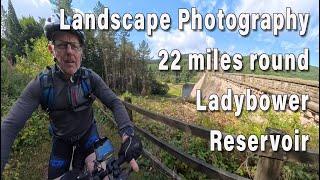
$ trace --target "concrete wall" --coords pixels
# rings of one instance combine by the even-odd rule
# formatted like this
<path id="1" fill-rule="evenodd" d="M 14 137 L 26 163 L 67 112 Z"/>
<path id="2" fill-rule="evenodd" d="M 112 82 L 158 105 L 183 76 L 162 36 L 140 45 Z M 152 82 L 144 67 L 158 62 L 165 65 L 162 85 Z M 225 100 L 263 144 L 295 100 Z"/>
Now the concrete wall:
<path id="1" fill-rule="evenodd" d="M 232 89 L 234 94 L 244 94 L 246 88 L 252 89 L 254 94 L 259 95 L 264 93 L 271 94 L 308 94 L 310 99 L 308 102 L 308 111 L 303 113 L 302 121 L 308 122 L 313 121 L 319 122 L 319 82 L 315 81 L 307 81 L 299 79 L 287 78 L 271 76 L 257 75 L 251 75 L 232 73 L 221 73 L 207 72 L 198 82 L 194 87 L 189 97 L 195 97 L 195 89 L 201 89 L 203 99 L 207 99 L 209 95 L 213 93 L 220 95 L 225 94 L 228 88 Z"/>
<path id="2" fill-rule="evenodd" d="M 191 92 L 193 88 L 195 85 L 196 84 L 184 84 L 182 90 L 182 96 L 183 98 L 187 98 L 190 97 Z"/>
<path id="3" fill-rule="evenodd" d="M 308 94 L 310 98 L 310 101 L 319 104 L 319 83 L 320 82 L 316 83 L 313 81 L 306 81 L 298 80 L 287 78 L 277 78 L 275 77 L 269 78 L 266 76 L 250 75 L 230 73 L 230 74 L 226 73 L 220 74 L 212 74 L 213 76 L 217 76 L 224 79 L 230 80 L 236 82 L 240 82 L 244 84 L 251 85 L 256 87 L 259 89 L 268 91 L 276 93 L 297 94 Z"/>

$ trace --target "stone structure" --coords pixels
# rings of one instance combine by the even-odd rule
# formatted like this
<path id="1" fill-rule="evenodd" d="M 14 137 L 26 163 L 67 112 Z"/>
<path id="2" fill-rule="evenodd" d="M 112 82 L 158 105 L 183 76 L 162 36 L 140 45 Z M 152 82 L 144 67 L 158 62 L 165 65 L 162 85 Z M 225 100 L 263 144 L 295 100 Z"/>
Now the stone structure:
<path id="1" fill-rule="evenodd" d="M 201 89 L 203 98 L 206 99 L 210 94 L 214 93 L 220 95 L 226 93 L 227 88 L 232 88 L 234 94 L 244 94 L 245 89 L 248 88 L 252 89 L 254 94 L 258 95 L 263 94 L 308 94 L 310 99 L 308 102 L 308 110 L 304 112 L 302 118 L 301 116 L 301 121 L 303 124 L 311 122 L 315 122 L 319 123 L 319 81 L 310 81 L 298 79 L 273 76 L 257 75 L 250 74 L 228 73 L 222 73 L 206 72 L 194 87 L 190 95 L 193 99 L 196 95 L 195 93 L 196 89 Z"/>

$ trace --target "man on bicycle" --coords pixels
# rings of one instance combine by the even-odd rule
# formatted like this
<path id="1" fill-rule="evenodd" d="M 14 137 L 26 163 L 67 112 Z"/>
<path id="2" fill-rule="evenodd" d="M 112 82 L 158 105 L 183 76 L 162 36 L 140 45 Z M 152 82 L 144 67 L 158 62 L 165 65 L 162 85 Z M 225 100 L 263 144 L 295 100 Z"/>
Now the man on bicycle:
<path id="1" fill-rule="evenodd" d="M 52 149 L 50 157 L 48 172 L 48 179 L 58 179 L 62 177 L 65 172 L 69 171 L 70 164 L 72 163 L 72 168 L 82 170 L 85 164 L 92 172 L 95 157 L 94 152 L 93 145 L 99 138 L 92 107 L 95 97 L 99 98 L 103 104 L 107 106 L 113 113 L 119 129 L 119 133 L 126 147 L 122 146 L 125 150 L 125 157 L 134 170 L 138 170 L 138 166 L 134 158 L 136 158 L 140 155 L 142 148 L 140 140 L 136 138 L 132 138 L 134 135 L 133 125 L 122 103 L 98 74 L 91 70 L 81 67 L 81 63 L 85 38 L 82 30 L 74 30 L 64 31 L 60 30 L 60 15 L 54 14 L 46 20 L 44 28 L 45 34 L 49 41 L 48 49 L 54 57 L 55 65 L 48 68 L 29 83 L 1 125 L 1 175 L 9 157 L 10 149 L 17 134 L 24 126 L 27 120 L 40 104 L 42 108 L 48 112 L 50 120 L 50 132 L 52 135 Z M 64 17 L 66 23 L 72 24 L 71 17 Z"/>

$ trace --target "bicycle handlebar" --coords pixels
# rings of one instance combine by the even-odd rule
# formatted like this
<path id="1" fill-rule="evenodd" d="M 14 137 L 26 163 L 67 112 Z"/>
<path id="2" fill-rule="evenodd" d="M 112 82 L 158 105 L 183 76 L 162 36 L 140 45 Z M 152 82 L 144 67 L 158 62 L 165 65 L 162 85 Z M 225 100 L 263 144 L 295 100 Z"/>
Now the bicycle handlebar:
<path id="1" fill-rule="evenodd" d="M 92 178 L 95 180 L 96 178 L 97 180 L 102 179 L 106 176 L 112 173 L 113 173 L 113 176 L 116 180 L 121 174 L 121 168 L 120 166 L 125 162 L 125 158 L 124 156 L 120 156 L 118 159 L 114 159 L 114 158 L 109 159 L 109 160 L 106 165 L 106 169 L 99 169 L 101 170 L 96 169 L 91 173 L 93 174 L 88 173 L 81 175 L 76 178 L 78 180 L 84 180 Z"/>
<path id="2" fill-rule="evenodd" d="M 106 165 L 106 169 L 104 170 L 99 171 L 97 174 L 97 176 L 101 179 L 102 179 L 109 174 L 113 173 L 113 176 L 116 178 L 120 175 L 121 171 L 120 166 L 125 162 L 125 158 L 126 157 L 122 156 L 117 159 L 113 161 L 112 161 Z"/>
<path id="3" fill-rule="evenodd" d="M 122 179 L 126 177 L 130 172 L 126 175 L 122 172 L 124 172 L 121 168 L 120 166 L 126 161 L 124 155 L 119 156 L 117 160 L 113 155 L 114 153 L 114 149 L 109 139 L 105 137 L 95 142 L 94 147 L 96 156 L 96 160 L 94 162 L 94 168 L 93 172 L 85 171 L 81 173 L 81 174 L 70 171 L 69 172 L 65 174 L 65 178 L 68 179 L 87 180 L 91 179 L 98 180 L 102 179 L 108 175 L 112 173 L 113 177 L 116 179 Z M 106 165 L 105 169 L 101 166 L 104 161 Z"/>

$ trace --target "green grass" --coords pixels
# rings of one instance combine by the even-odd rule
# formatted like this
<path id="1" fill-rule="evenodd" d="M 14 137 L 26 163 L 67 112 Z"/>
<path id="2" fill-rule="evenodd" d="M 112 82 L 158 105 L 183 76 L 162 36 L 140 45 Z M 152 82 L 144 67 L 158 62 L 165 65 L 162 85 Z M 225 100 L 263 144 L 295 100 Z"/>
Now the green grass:
<path id="1" fill-rule="evenodd" d="M 46 179 L 47 177 L 47 172 L 49 157 L 51 149 L 51 142 L 49 141 L 44 141 L 44 142 L 34 147 L 25 147 L 19 151 L 18 152 L 16 151 L 12 154 L 12 158 L 7 166 L 2 177 L 4 179 Z"/>
<path id="2" fill-rule="evenodd" d="M 10 159 L 2 175 L 2 179 L 43 179 L 47 178 L 47 171 L 49 155 L 51 150 L 51 146 L 50 137 L 48 131 L 48 125 L 49 123 L 48 116 L 44 113 L 40 111 L 35 111 L 32 116 L 27 122 L 25 126 L 16 138 L 13 144 Z M 10 70 L 10 69 L 5 62 L 1 62 L 1 67 L 3 71 L 1 71 L 1 121 L 5 118 L 22 91 L 30 80 L 31 78 L 23 75 L 14 69 Z"/>
<path id="3" fill-rule="evenodd" d="M 49 157 L 51 150 L 51 144 L 50 137 L 48 131 L 48 117 L 44 114 L 39 112 L 35 112 L 31 118 L 27 123 L 26 127 L 19 133 L 13 145 L 13 149 L 11 154 L 11 158 L 8 163 L 3 174 L 3 179 L 43 179 L 47 177 L 47 170 Z"/>
<path id="4" fill-rule="evenodd" d="M 180 84 L 176 84 L 168 83 L 169 89 L 168 93 L 166 94 L 170 97 L 181 97 L 182 93 L 182 86 L 184 85 Z"/>

